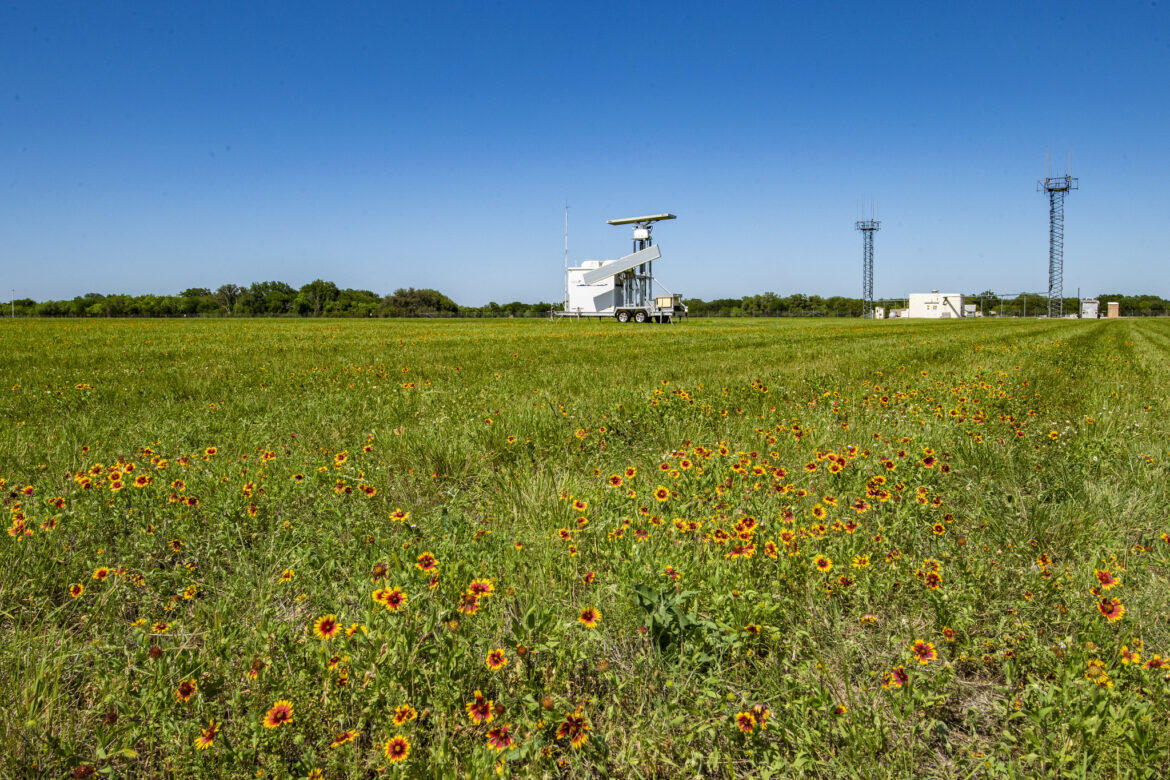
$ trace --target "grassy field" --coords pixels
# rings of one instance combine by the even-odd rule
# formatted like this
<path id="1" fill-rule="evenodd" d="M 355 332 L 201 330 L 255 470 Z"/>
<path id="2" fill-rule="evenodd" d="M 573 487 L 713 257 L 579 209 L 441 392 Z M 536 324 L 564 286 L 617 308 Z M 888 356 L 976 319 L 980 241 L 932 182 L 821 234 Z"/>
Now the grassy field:
<path id="1" fill-rule="evenodd" d="M 846 322 L 700 320 L 675 326 L 493 321 L 14 321 L 0 322 L 0 478 L 11 529 L 0 550 L 0 776 L 194 777 L 545 776 L 1166 776 L 1170 766 L 1170 553 L 1170 321 Z"/>

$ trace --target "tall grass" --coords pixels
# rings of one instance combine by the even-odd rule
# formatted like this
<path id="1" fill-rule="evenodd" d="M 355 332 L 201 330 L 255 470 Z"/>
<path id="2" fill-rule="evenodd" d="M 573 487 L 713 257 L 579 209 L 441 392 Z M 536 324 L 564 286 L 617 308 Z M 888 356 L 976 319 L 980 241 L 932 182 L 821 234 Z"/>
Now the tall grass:
<path id="1" fill-rule="evenodd" d="M 0 748 L 6 776 L 359 776 L 379 770 L 410 777 L 501 774 L 523 776 L 1163 776 L 1170 767 L 1167 599 L 1170 328 L 1165 321 L 881 322 L 704 321 L 661 327 L 590 323 L 216 321 L 22 321 L 1 323 L 0 470 L 11 532 L 0 545 Z M 377 601 L 395 588 L 407 597 L 396 611 Z M 278 701 L 292 703 L 292 721 L 275 725 Z M 478 690 L 492 717 L 469 715 Z M 507 661 L 491 670 L 488 653 L 500 649 Z"/>

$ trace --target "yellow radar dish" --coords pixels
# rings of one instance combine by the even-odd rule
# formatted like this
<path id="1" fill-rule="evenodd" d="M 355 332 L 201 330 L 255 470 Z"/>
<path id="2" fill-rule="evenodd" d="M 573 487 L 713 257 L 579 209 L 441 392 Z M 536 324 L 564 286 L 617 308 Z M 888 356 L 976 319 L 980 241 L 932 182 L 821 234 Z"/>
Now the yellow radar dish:
<path id="1" fill-rule="evenodd" d="M 655 215 L 620 219 L 608 220 L 606 224 L 615 225 L 620 225 L 646 223 L 671 219 L 677 219 L 675 215 L 667 213 Z"/>

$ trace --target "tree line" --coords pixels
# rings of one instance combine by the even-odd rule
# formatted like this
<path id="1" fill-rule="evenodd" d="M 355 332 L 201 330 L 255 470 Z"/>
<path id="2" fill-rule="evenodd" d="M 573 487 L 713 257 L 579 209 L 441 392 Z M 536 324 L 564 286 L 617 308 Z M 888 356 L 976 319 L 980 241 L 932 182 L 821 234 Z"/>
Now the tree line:
<path id="1" fill-rule="evenodd" d="M 280 281 L 255 282 L 247 287 L 227 283 L 216 289 L 190 288 L 176 295 L 107 295 L 91 293 L 68 300 L 35 301 L 27 298 L 7 302 L 4 313 L 27 317 L 181 317 L 186 316 L 303 317 L 543 317 L 560 304 L 514 302 L 476 307 L 461 306 L 435 289 L 401 288 L 386 296 L 371 291 L 338 287 L 335 283 L 318 279 L 297 288 Z M 698 298 L 683 299 L 693 317 L 861 317 L 863 309 L 863 299 L 838 296 L 826 297 L 797 293 L 786 296 L 769 293 L 705 301 Z M 976 303 L 986 316 L 1039 316 L 1047 312 L 1047 296 L 1036 292 L 1003 297 L 989 290 L 964 296 L 968 303 Z M 1107 302 L 1118 302 L 1122 316 L 1170 316 L 1170 301 L 1154 295 L 1098 294 L 1101 316 L 1105 316 Z M 905 299 L 883 299 L 874 302 L 888 310 L 905 307 Z M 1064 313 L 1078 314 L 1080 306 L 1077 298 L 1065 298 Z"/>
<path id="2" fill-rule="evenodd" d="M 4 314 L 12 312 L 19 316 L 64 317 L 205 317 L 226 316 L 255 317 L 470 317 L 547 316 L 552 304 L 514 302 L 503 304 L 492 302 L 482 307 L 460 306 L 439 291 L 431 289 L 400 288 L 390 295 L 381 295 L 369 290 L 339 288 L 334 282 L 317 279 L 299 288 L 278 281 L 256 282 L 246 287 L 234 284 L 225 284 L 214 290 L 207 288 L 189 288 L 176 295 L 132 295 L 91 293 L 68 300 L 50 300 L 39 302 L 27 298 L 10 301 Z"/>

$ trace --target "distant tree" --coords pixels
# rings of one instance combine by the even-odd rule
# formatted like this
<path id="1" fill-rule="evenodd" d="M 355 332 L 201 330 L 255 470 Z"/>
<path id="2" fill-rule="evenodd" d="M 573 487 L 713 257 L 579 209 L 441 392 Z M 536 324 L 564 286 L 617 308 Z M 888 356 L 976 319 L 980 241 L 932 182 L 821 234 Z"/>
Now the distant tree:
<path id="1" fill-rule="evenodd" d="M 229 283 L 220 286 L 216 291 L 214 297 L 227 314 L 231 314 L 236 302 L 245 291 L 243 287 Z"/>
<path id="2" fill-rule="evenodd" d="M 326 304 L 337 299 L 339 295 L 339 291 L 335 283 L 318 279 L 305 285 L 300 289 L 298 297 L 303 299 L 308 305 L 312 316 L 320 316 L 324 310 Z"/>
<path id="3" fill-rule="evenodd" d="M 379 309 L 380 316 L 397 317 L 452 316 L 458 313 L 459 307 L 452 300 L 436 290 L 430 289 L 401 288 L 384 298 Z M 488 305 L 499 307 L 495 303 Z"/>

